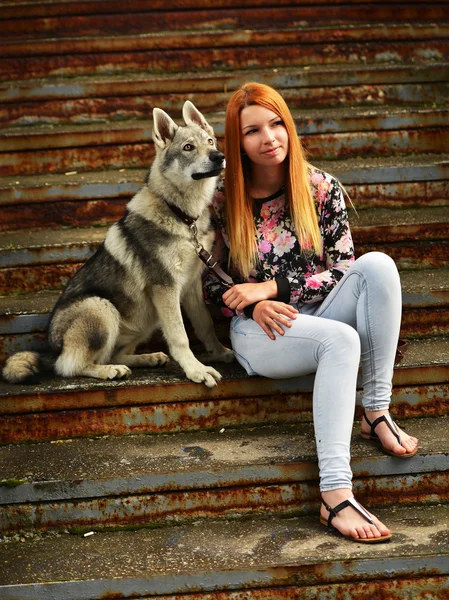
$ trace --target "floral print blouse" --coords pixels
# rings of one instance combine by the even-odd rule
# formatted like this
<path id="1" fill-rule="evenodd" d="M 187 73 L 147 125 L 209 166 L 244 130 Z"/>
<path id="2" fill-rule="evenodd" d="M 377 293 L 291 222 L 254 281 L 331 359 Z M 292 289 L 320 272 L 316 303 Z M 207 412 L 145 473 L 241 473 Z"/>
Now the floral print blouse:
<path id="1" fill-rule="evenodd" d="M 254 216 L 256 228 L 259 262 L 246 282 L 261 282 L 275 279 L 279 289 L 278 299 L 290 304 L 301 305 L 307 303 L 321 302 L 339 281 L 355 259 L 354 250 L 343 193 L 339 182 L 330 175 L 312 167 L 309 171 L 311 188 L 314 196 L 321 235 L 323 240 L 323 249 L 321 257 L 312 252 L 302 252 L 295 234 L 288 203 L 283 189 L 267 198 L 254 200 Z M 224 214 L 225 199 L 223 191 L 223 181 L 220 179 L 212 203 L 212 222 L 216 232 L 216 237 L 213 254 L 219 261 L 223 269 L 231 276 L 235 283 L 245 282 L 235 269 L 228 266 L 229 243 L 226 231 L 226 220 Z M 204 277 L 204 293 L 206 302 L 219 305 L 223 314 L 230 317 L 237 314 L 223 304 L 222 295 L 226 289 L 210 270 L 206 270 Z"/>

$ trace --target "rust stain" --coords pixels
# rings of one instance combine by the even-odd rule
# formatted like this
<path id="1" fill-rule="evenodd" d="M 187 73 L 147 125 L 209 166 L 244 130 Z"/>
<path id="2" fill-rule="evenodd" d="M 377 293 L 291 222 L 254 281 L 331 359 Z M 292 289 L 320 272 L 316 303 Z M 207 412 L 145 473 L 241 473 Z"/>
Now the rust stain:
<path id="1" fill-rule="evenodd" d="M 172 50 L 131 51 L 54 56 L 34 57 L 35 56 L 6 58 L 0 62 L 0 80 L 22 79 L 55 76 L 65 76 L 122 73 L 126 71 L 149 72 L 156 74 L 183 72 L 186 64 L 194 64 L 197 71 L 224 70 L 232 70 L 245 68 L 280 67 L 290 67 L 294 65 L 326 64 L 338 62 L 349 64 L 359 63 L 363 60 L 369 62 L 379 62 L 379 57 L 386 52 L 390 60 L 399 61 L 413 61 L 424 53 L 431 51 L 443 61 L 449 54 L 449 43 L 445 40 L 431 40 L 433 41 L 373 42 L 330 43 L 301 45 L 296 43 L 290 45 L 278 46 L 275 54 L 270 46 L 249 45 L 236 48 L 199 48 L 192 51 L 176 49 Z M 106 33 L 102 29 L 101 36 Z"/>
<path id="2" fill-rule="evenodd" d="M 42 265 L 33 268 L 27 267 L 18 267 L 14 268 L 0 269 L 0 288 L 5 294 L 32 292 L 43 290 L 58 290 L 67 285 L 69 280 L 79 269 L 83 263 L 68 263 L 56 265 Z"/>
<path id="3" fill-rule="evenodd" d="M 100 200 L 65 202 L 20 204 L 8 207 L 7 211 L 0 211 L 0 230 L 8 231 L 29 228 L 47 228 L 60 225 L 83 226 L 108 223 L 112 223 L 122 216 L 126 201 L 122 199 L 104 199 Z"/>

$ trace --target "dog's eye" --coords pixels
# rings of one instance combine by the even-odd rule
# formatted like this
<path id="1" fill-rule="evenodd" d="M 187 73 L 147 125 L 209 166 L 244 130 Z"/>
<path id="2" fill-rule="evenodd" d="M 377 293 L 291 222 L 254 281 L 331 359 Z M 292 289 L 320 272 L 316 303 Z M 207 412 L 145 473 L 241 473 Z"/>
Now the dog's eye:
<path id="1" fill-rule="evenodd" d="M 183 148 L 184 151 L 192 151 L 194 148 L 195 147 L 191 144 L 186 144 Z"/>
<path id="2" fill-rule="evenodd" d="M 210 145 L 214 145 L 214 141 L 211 137 L 210 139 L 209 137 L 208 142 Z"/>

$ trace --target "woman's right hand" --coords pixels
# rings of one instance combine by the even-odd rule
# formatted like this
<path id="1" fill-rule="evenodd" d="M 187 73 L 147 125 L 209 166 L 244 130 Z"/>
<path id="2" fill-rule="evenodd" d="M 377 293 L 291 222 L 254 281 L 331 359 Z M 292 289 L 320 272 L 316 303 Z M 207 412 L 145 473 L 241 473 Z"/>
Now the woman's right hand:
<path id="1" fill-rule="evenodd" d="M 295 319 L 298 314 L 297 309 L 290 305 L 280 302 L 269 300 L 264 300 L 257 303 L 254 309 L 252 317 L 255 322 L 259 324 L 270 339 L 275 340 L 275 332 L 280 335 L 284 335 L 284 327 L 291 327 L 291 321 Z"/>

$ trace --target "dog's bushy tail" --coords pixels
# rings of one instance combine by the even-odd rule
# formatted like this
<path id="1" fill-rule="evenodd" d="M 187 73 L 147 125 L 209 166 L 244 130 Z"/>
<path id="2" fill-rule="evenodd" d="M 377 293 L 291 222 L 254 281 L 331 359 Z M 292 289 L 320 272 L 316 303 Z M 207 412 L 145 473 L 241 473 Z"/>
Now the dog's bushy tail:
<path id="1" fill-rule="evenodd" d="M 10 383 L 21 383 L 32 379 L 36 379 L 39 373 L 43 371 L 52 370 L 56 359 L 50 357 L 41 355 L 36 352 L 30 351 L 23 351 L 15 354 L 8 358 L 3 368 L 2 373 L 3 378 Z"/>

